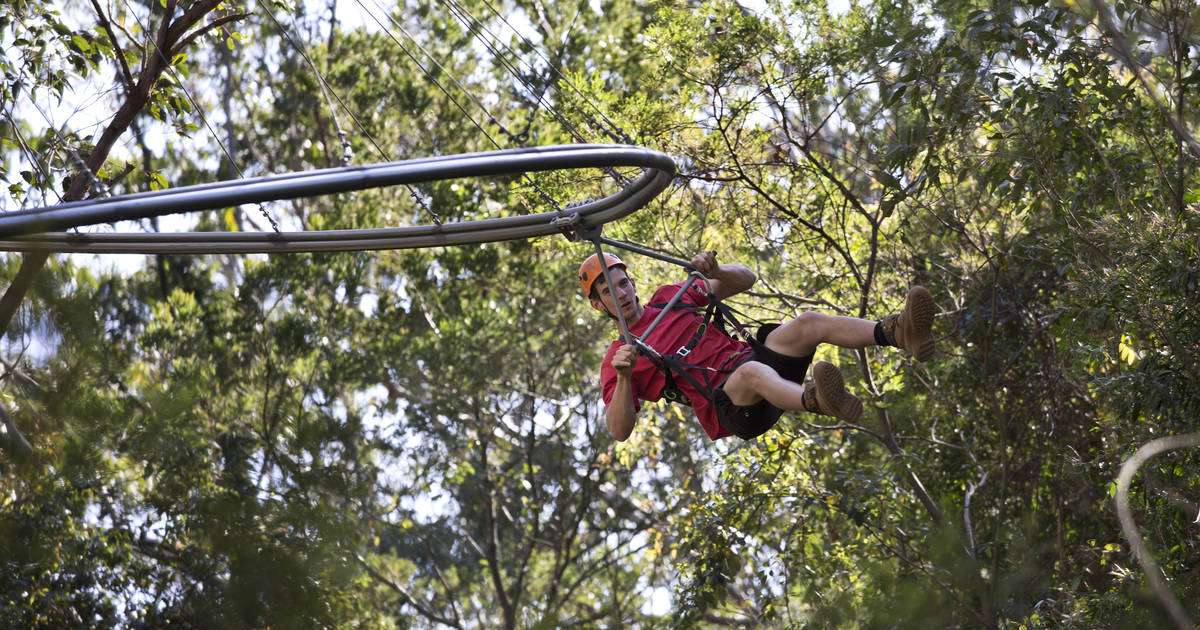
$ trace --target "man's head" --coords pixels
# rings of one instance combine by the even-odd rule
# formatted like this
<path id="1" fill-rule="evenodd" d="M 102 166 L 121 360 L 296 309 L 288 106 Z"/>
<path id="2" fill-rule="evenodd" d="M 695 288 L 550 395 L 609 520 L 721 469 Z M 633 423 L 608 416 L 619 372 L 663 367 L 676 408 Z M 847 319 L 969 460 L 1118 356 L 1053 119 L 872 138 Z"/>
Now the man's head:
<path id="1" fill-rule="evenodd" d="M 636 288 L 632 279 L 627 276 L 625 264 L 613 254 L 603 254 L 603 266 L 598 255 L 593 254 L 584 261 L 579 270 L 579 279 L 582 291 L 588 298 L 593 308 L 606 313 L 615 318 L 615 305 L 619 305 L 628 324 L 634 323 L 641 317 L 643 310 L 636 293 Z M 616 292 L 615 297 L 603 275 L 606 265 Z"/>

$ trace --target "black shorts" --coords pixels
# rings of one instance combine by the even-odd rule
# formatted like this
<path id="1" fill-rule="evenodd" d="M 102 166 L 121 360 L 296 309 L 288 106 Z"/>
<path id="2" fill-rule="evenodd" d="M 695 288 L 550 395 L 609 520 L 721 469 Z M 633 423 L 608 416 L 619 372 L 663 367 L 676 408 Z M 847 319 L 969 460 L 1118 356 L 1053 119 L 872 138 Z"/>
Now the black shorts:
<path id="1" fill-rule="evenodd" d="M 763 399 L 755 404 L 744 406 L 735 405 L 725 392 L 722 384 L 713 391 L 714 408 L 719 425 L 726 431 L 745 440 L 752 439 L 764 433 L 775 425 L 784 411 Z M 736 365 L 752 360 L 761 362 L 769 366 L 785 379 L 802 385 L 814 355 L 802 357 L 794 357 L 781 354 L 765 347 L 766 336 L 780 324 L 769 324 L 761 327 L 756 334 L 756 341 L 751 342 L 752 352 Z"/>

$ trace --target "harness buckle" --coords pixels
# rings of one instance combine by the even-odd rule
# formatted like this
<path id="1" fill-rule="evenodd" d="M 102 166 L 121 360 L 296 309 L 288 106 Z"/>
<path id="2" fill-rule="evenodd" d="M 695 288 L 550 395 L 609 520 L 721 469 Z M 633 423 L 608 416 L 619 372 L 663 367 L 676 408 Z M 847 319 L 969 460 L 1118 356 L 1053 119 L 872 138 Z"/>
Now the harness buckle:
<path id="1" fill-rule="evenodd" d="M 690 353 L 692 349 L 686 346 L 682 346 L 675 354 L 676 357 L 681 359 L 687 357 Z"/>

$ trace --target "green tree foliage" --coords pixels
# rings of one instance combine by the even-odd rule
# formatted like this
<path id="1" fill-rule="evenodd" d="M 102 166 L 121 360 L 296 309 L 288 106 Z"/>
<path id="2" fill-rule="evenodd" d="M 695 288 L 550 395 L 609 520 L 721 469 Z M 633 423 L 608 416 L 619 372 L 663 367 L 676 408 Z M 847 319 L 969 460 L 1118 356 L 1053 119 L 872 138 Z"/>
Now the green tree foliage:
<path id="1" fill-rule="evenodd" d="M 1164 109 L 1184 116 L 1178 51 L 1151 66 L 1160 78 L 1151 98 L 1113 63 L 1113 50 L 1072 14 L 1060 8 L 1029 6 L 946 12 L 935 19 L 919 6 L 857 7 L 833 17 L 821 7 L 769 7 L 764 14 L 715 3 L 661 14 L 651 43 L 662 47 L 663 75 L 684 78 L 673 98 L 691 104 L 663 127 L 672 151 L 686 155 L 705 199 L 703 209 L 671 215 L 697 218 L 679 233 L 701 235 L 685 251 L 723 242 L 704 225 L 705 212 L 736 220 L 723 237 L 753 248 L 768 281 L 816 303 L 856 314 L 885 313 L 908 282 L 927 283 L 944 301 L 944 359 L 932 366 L 900 365 L 894 355 L 871 352 L 851 358 L 876 404 L 876 421 L 855 437 L 812 441 L 814 432 L 841 431 L 796 418 L 806 457 L 769 458 L 778 445 L 753 454 L 747 469 L 732 463 L 722 492 L 696 501 L 707 528 L 692 537 L 691 581 L 679 613 L 682 619 L 702 620 L 707 610 L 727 610 L 749 619 L 811 620 L 819 626 L 877 625 L 900 625 L 997 626 L 1002 620 L 1084 626 L 1156 618 L 1155 606 L 1129 605 L 1130 573 L 1110 572 L 1121 545 L 1108 498 L 1116 465 L 1150 435 L 1196 429 L 1189 418 L 1190 395 L 1146 396 L 1176 380 L 1116 378 L 1142 356 L 1111 318 L 1129 317 L 1152 329 L 1162 361 L 1190 375 L 1191 350 L 1164 326 L 1181 312 L 1149 278 L 1148 265 L 1170 273 L 1176 287 L 1190 275 L 1195 211 L 1172 202 L 1186 146 L 1160 114 Z M 850 558 L 844 573 L 828 563 L 811 579 L 794 583 L 729 561 L 728 552 L 795 571 L 817 532 L 835 544 L 825 555 Z M 1188 30 L 1180 13 L 1123 8 L 1129 28 L 1172 41 Z M 1180 575 L 1187 575 L 1188 546 L 1178 541 L 1186 513 L 1159 502 L 1153 515 L 1176 523 L 1151 546 L 1178 554 Z M 1128 402 L 1170 400 L 1171 421 L 1130 406 Z M 876 437 L 896 459 L 886 467 L 861 437 Z M 1178 497 L 1189 482 L 1167 474 L 1164 495 Z M 809 514 L 835 513 L 818 529 Z M 918 508 L 926 493 L 942 509 Z M 847 532 L 874 545 L 846 545 Z M 667 221 L 643 214 L 647 227 Z M 738 593 L 764 593 L 747 602 Z"/>
<path id="2" fill-rule="evenodd" d="M 1163 2 L 1095 7 L 1048 3 L 646 3 L 642 2 L 358 4 L 366 28 L 335 22 L 314 6 L 282 3 L 10 4 L 0 7 L 4 174 L 12 210 L 80 197 L 100 179 L 115 193 L 298 170 L 559 142 L 633 142 L 676 155 L 682 176 L 652 204 L 604 233 L 684 258 L 704 248 L 757 269 L 760 283 L 735 303 L 767 321 L 811 310 L 875 318 L 898 309 L 907 285 L 922 282 L 938 297 L 939 356 L 920 366 L 887 349 L 823 350 L 869 407 L 859 428 L 794 413 L 754 443 L 708 442 L 684 408 L 647 404 L 631 441 L 615 446 L 604 429 L 596 372 L 612 327 L 575 294 L 574 271 L 591 246 L 559 238 L 413 251 L 246 257 L 161 255 L 123 273 L 56 256 L 36 275 L 10 254 L 1 275 L 31 285 L 5 334 L 0 475 L 0 625 L 20 627 L 818 627 L 1159 627 L 1168 623 L 1119 532 L 1111 499 L 1119 464 L 1150 438 L 1197 431 L 1200 336 L 1192 91 L 1196 75 L 1193 7 Z M 431 223 L 548 210 L 612 191 L 622 173 L 558 172 L 489 180 L 440 182 L 215 212 L 192 218 L 201 229 L 336 229 Z M 1151 460 L 1134 484 L 1134 512 L 1172 590 L 1197 618 L 1196 454 L 1182 451 Z M 46 122 L 31 103 L 72 103 L 87 93 L 113 117 L 92 131 Z M 642 292 L 680 277 L 677 268 L 628 256 Z M 173 55 L 157 62 L 152 37 L 174 34 Z M 189 15 L 188 30 L 158 28 Z"/>

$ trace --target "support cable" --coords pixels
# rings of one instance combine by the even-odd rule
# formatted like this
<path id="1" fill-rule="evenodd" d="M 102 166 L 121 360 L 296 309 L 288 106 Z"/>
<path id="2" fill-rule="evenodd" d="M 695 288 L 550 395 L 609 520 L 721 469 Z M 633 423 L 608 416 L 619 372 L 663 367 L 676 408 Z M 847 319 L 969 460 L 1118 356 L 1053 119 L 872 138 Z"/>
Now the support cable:
<path id="1" fill-rule="evenodd" d="M 610 138 L 613 142 L 628 144 L 633 144 L 633 140 L 624 130 L 610 120 L 598 106 L 567 79 L 560 69 L 549 59 L 543 55 L 536 46 L 508 21 L 488 0 L 484 0 L 484 4 L 497 17 L 539 57 L 551 68 L 556 76 L 569 88 L 578 95 L 583 102 L 590 106 L 609 127 L 602 125 L 579 107 L 574 108 L 596 129 Z"/>
<path id="2" fill-rule="evenodd" d="M 272 11 L 268 8 L 263 7 L 263 2 L 258 2 L 259 7 L 264 9 L 271 20 L 279 30 L 281 34 L 300 54 L 314 74 L 326 104 L 330 111 L 330 116 L 341 146 L 342 152 L 340 165 L 344 167 L 350 165 L 353 152 L 345 132 L 342 128 L 337 116 L 337 111 L 333 104 L 330 94 L 330 88 L 325 78 L 307 52 L 304 46 L 289 36 L 287 32 L 274 16 Z M 298 34 L 300 30 L 293 15 L 289 14 L 293 28 Z"/>
<path id="3" fill-rule="evenodd" d="M 489 118 L 489 122 L 493 124 L 510 139 L 514 136 L 488 109 L 485 105 L 452 74 L 406 29 L 374 0 L 371 0 L 379 12 L 383 13 L 389 22 L 414 44 L 430 61 L 440 71 Z M 423 65 L 416 57 L 383 23 L 376 14 L 363 4 L 363 0 L 356 0 L 360 7 L 364 9 L 397 46 L 407 55 L 446 96 L 497 149 L 503 148 L 497 141 L 466 109 L 434 75 L 427 66 Z M 561 205 L 536 182 L 527 175 L 523 175 L 524 179 L 531 184 L 546 203 L 555 208 L 561 208 Z"/>
<path id="4" fill-rule="evenodd" d="M 455 0 L 442 0 L 443 5 L 449 10 L 476 40 L 483 44 L 497 61 L 520 83 L 527 93 L 534 96 L 534 109 L 543 108 L 557 119 L 570 136 L 579 142 L 587 142 L 586 138 L 575 125 L 565 118 L 550 104 L 544 98 L 545 87 L 536 94 L 534 87 L 521 75 L 521 71 L 493 44 L 492 40 L 499 42 L 499 38 L 481 21 Z M 529 125 L 532 121 L 532 112 L 527 120 L 526 130 L 521 134 L 509 138 L 523 145 L 527 137 Z M 520 57 L 506 45 L 500 44 L 521 63 L 528 67 L 531 73 L 537 71 L 530 64 L 520 61 Z M 488 37 L 483 36 L 483 32 L 487 33 Z"/>
<path id="5" fill-rule="evenodd" d="M 366 131 L 365 127 L 332 89 L 323 75 L 318 69 L 302 44 L 298 43 L 289 36 L 287 30 L 277 21 L 269 7 L 264 7 L 260 0 L 259 7 L 265 11 L 280 33 L 301 55 L 308 64 L 318 82 L 330 111 L 330 115 L 342 147 L 341 167 L 349 166 L 352 156 L 352 147 L 338 120 L 337 109 L 332 105 L 331 94 L 337 99 L 342 108 L 351 118 L 359 129 L 386 161 L 391 161 L 391 157 L 384 151 Z M 431 219 L 435 225 L 441 225 L 441 220 L 437 213 L 433 211 L 421 196 L 410 186 L 406 186 L 411 198 Z M 292 21 L 293 27 L 298 33 L 300 29 L 293 16 Z"/>
<path id="6" fill-rule="evenodd" d="M 380 146 L 376 140 L 369 132 L 361 121 L 334 90 L 330 89 L 329 93 L 338 104 L 343 112 L 350 118 L 358 132 L 362 135 L 375 150 L 384 161 L 393 161 L 393 159 L 387 151 Z M 317 74 L 317 79 L 327 85 L 327 82 L 319 72 Z M 284 30 L 280 27 L 281 33 L 286 37 Z"/>
<path id="7" fill-rule="evenodd" d="M 376 140 L 369 132 L 361 121 L 340 97 L 336 91 L 331 91 L 332 98 L 337 101 L 341 109 L 349 116 L 358 132 L 368 141 L 379 155 L 385 161 L 393 161 L 394 158 L 384 149 L 380 146 Z M 419 198 L 416 198 L 419 202 L 423 204 Z"/>
<path id="8" fill-rule="evenodd" d="M 371 0 L 377 10 L 385 15 L 388 21 L 407 38 L 444 74 L 467 96 L 510 141 L 519 146 L 524 146 L 524 141 L 505 127 L 477 97 L 440 64 L 434 56 L 406 29 L 374 0 Z M 451 101 L 494 146 L 500 148 L 499 144 L 459 102 L 451 95 L 449 90 L 435 77 L 428 67 L 422 64 L 416 57 L 383 23 L 361 0 L 355 1 L 369 14 L 376 23 Z M 482 23 L 459 5 L 460 10 L 471 19 L 466 19 L 457 12 L 451 11 L 473 37 L 482 43 L 525 87 L 531 94 L 534 90 L 520 77 L 519 73 L 496 48 L 471 26 L 470 21 Z M 527 175 L 523 175 L 545 202 L 561 211 L 562 206 L 535 181 Z M 548 110 L 561 122 L 571 135 L 583 141 L 582 134 L 549 105 Z M 628 185 L 629 180 L 613 169 L 605 168 L 607 172 L 621 185 Z M 538 96 L 538 104 L 542 103 L 542 98 Z"/>
<path id="9" fill-rule="evenodd" d="M 157 46 L 157 42 L 151 42 L 147 48 L 153 48 L 155 53 L 164 64 L 165 69 L 183 92 L 199 116 L 203 124 L 220 148 L 222 152 L 238 173 L 241 179 L 245 179 L 244 172 L 222 140 L 213 128 L 203 110 L 176 72 L 172 63 L 166 58 L 161 49 Z M 279 233 L 278 223 L 265 207 L 259 204 L 258 208 L 263 217 L 268 221 L 273 231 Z M 137 14 L 126 0 L 126 6 L 144 33 L 150 32 Z"/>
<path id="10" fill-rule="evenodd" d="M 528 69 L 531 74 L 537 73 L 537 69 L 531 64 L 522 60 L 521 55 L 506 44 L 478 18 L 456 0 L 441 0 L 443 4 L 492 55 L 531 95 L 535 92 L 534 87 L 522 76 L 520 72 L 492 42 L 494 40 Z M 588 142 L 587 138 L 577 126 L 569 120 L 553 105 L 547 102 L 544 96 L 545 89 L 549 87 L 549 81 L 537 95 L 535 101 L 537 108 L 543 108 L 554 117 L 568 134 L 579 142 Z M 489 4 L 489 8 L 535 52 L 560 79 L 569 84 L 557 69 L 529 40 L 525 38 L 501 15 Z M 632 143 L 624 132 L 619 136 L 598 125 L 590 115 L 577 105 L 574 110 L 591 122 L 594 127 L 617 142 Z M 614 180 L 623 185 L 628 182 L 625 177 L 613 169 L 605 169 Z M 532 121 L 532 111 L 527 119 L 527 129 L 521 135 L 527 135 L 528 128 Z M 513 139 L 510 133 L 510 138 L 524 146 L 524 140 L 519 137 Z M 584 100 L 596 110 L 596 106 L 585 98 Z M 487 39 L 481 32 L 487 32 Z"/>
<path id="11" fill-rule="evenodd" d="M 447 88 L 437 79 L 429 68 L 423 64 L 367 6 L 360 0 L 355 0 L 359 5 L 403 52 L 433 81 L 435 85 L 471 122 L 487 139 L 497 150 L 502 148 L 492 135 L 452 96 Z M 417 46 L 440 72 L 448 77 L 480 110 L 489 115 L 490 120 L 498 125 L 498 121 L 489 113 L 486 107 L 434 58 L 432 54 L 422 45 L 394 18 L 375 1 L 371 0 L 379 12 L 383 13 L 389 23 Z"/>
<path id="12" fill-rule="evenodd" d="M 569 135 L 579 140 L 584 140 L 583 134 L 552 105 L 545 100 L 544 90 L 536 92 L 520 71 L 492 41 L 498 42 L 533 74 L 537 70 L 508 46 L 480 20 L 456 0 L 442 0 L 442 3 L 474 39 L 482 44 L 499 64 L 522 85 L 527 93 L 534 96 L 536 106 L 545 108 L 562 126 Z M 598 107 L 571 83 L 553 63 L 546 57 L 501 14 L 485 0 L 485 5 L 515 34 L 541 58 L 559 79 L 578 94 L 583 102 L 595 109 L 609 126 L 601 125 L 578 105 L 574 108 L 597 129 L 615 139 L 629 139 L 628 135 L 608 119 Z M 418 47 L 431 62 L 453 82 L 515 145 L 524 146 L 526 130 L 521 136 L 514 135 L 492 115 L 479 99 L 441 65 L 431 53 L 388 13 L 383 11 L 376 0 L 372 0 L 376 7 L 387 16 L 388 21 Z M 499 145 L 416 57 L 360 0 L 355 0 L 404 52 L 494 145 Z M 690 271 L 695 271 L 690 263 L 630 245 L 601 238 L 598 232 L 592 237 L 598 251 L 602 242 L 682 266 Z M 565 212 L 563 208 L 532 179 L 525 175 L 544 199 L 558 209 L 554 222 L 570 238 L 578 237 L 569 233 L 570 228 L 580 229 Z M 618 184 L 627 185 L 629 180 L 610 167 L 604 169 Z M 632 337 L 622 321 L 623 336 Z M 605 268 L 606 281 L 612 286 Z M 616 129 L 620 136 L 611 130 Z"/>

